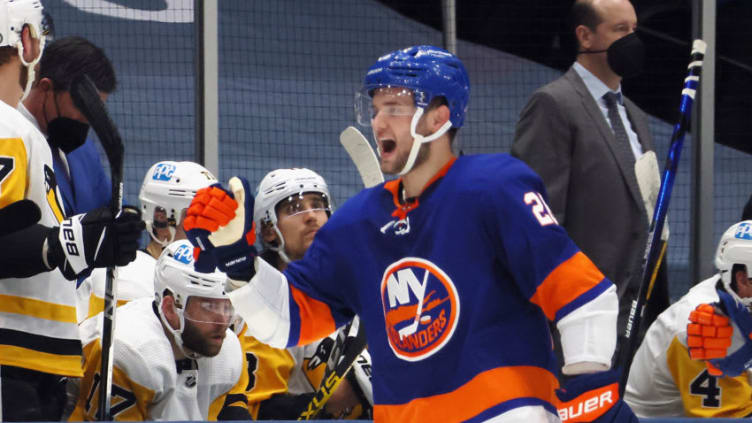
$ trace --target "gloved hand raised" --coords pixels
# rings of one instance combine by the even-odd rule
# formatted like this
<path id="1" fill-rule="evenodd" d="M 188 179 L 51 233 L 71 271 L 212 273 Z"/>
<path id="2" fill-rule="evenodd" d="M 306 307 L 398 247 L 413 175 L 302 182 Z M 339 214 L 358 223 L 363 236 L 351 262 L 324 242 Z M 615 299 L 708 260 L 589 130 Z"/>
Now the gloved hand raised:
<path id="1" fill-rule="evenodd" d="M 618 382 L 620 373 L 616 368 L 608 371 L 582 375 L 571 378 L 562 388 L 556 390 L 556 394 L 560 402 L 557 406 L 559 416 L 563 422 L 571 423 L 576 422 L 621 423 L 638 423 L 638 419 L 626 403 L 619 398 Z"/>
<path id="2" fill-rule="evenodd" d="M 687 327 L 688 343 L 690 358 L 698 360 L 705 360 L 710 374 L 716 376 L 738 376 L 752 365 L 752 316 L 745 306 L 739 303 L 729 294 L 722 290 L 717 290 L 720 302 L 712 304 L 700 304 L 689 316 L 690 322 Z"/>
<path id="3" fill-rule="evenodd" d="M 183 225 L 189 239 L 195 247 L 194 254 L 196 270 L 203 272 L 212 272 L 216 266 L 220 271 L 226 272 L 235 279 L 240 278 L 247 280 L 253 275 L 253 260 L 257 254 L 255 247 L 255 226 L 253 220 L 254 197 L 251 193 L 248 182 L 245 178 L 233 177 L 229 180 L 229 190 L 218 184 L 199 190 L 194 197 L 188 210 Z"/>
<path id="4" fill-rule="evenodd" d="M 114 220 L 109 208 L 103 207 L 84 214 L 75 215 L 63 221 L 60 226 L 51 229 L 47 237 L 47 263 L 50 268 L 58 267 L 68 280 L 73 280 L 84 271 L 99 267 L 124 266 L 135 259 L 138 246 L 138 241 L 145 226 L 139 210 L 126 205 Z"/>

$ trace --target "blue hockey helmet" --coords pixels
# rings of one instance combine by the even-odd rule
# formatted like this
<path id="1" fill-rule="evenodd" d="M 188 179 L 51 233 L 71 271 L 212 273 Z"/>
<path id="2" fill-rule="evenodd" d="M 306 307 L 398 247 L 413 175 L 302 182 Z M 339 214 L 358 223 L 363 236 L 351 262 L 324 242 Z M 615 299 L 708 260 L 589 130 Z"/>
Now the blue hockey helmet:
<path id="1" fill-rule="evenodd" d="M 417 107 L 426 108 L 435 97 L 445 97 L 450 111 L 450 120 L 453 127 L 460 128 L 463 124 L 469 98 L 470 85 L 466 69 L 460 60 L 453 54 L 443 49 L 428 45 L 420 45 L 397 50 L 380 57 L 369 69 L 365 77 L 363 89 L 371 97 L 375 89 L 389 87 L 403 87 L 411 90 Z"/>

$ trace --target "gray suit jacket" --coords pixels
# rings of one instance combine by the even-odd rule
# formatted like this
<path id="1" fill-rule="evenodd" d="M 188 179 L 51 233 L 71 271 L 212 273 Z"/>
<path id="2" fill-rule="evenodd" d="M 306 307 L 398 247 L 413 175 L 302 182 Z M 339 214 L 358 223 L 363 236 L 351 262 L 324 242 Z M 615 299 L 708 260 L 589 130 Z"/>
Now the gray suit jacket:
<path id="1" fill-rule="evenodd" d="M 631 300 L 636 297 L 640 282 L 642 257 L 644 253 L 649 227 L 647 216 L 634 170 L 634 157 L 630 149 L 617 146 L 613 131 L 580 77 L 571 67 L 566 74 L 535 92 L 523 110 L 517 124 L 512 154 L 524 161 L 541 176 L 547 189 L 549 205 L 557 219 L 580 248 L 617 287 L 620 300 L 619 330 L 622 334 Z M 624 103 L 633 129 L 637 134 L 644 151 L 653 150 L 646 114 L 625 97 Z"/>

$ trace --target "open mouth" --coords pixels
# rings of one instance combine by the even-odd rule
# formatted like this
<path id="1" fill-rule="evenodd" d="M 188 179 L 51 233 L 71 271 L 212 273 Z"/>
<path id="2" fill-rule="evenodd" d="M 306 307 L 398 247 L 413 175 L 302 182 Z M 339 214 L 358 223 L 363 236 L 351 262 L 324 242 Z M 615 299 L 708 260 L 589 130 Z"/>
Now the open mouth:
<path id="1" fill-rule="evenodd" d="M 383 153 L 390 153 L 396 149 L 396 142 L 393 140 L 385 139 L 387 140 L 381 140 L 380 142 L 380 146 Z"/>

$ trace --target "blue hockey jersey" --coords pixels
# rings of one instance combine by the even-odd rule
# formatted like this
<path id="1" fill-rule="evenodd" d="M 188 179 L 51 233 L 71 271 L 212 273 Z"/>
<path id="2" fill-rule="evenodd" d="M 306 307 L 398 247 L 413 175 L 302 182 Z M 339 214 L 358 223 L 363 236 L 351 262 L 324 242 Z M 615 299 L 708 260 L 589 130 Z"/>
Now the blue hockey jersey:
<path id="1" fill-rule="evenodd" d="M 399 179 L 363 191 L 345 203 L 318 232 L 304 259 L 291 263 L 284 273 L 290 287 L 288 345 L 303 344 L 326 335 L 358 313 L 366 329 L 373 368 L 374 416 L 376 421 L 481 421 L 519 406 L 540 405 L 555 414 L 556 362 L 547 320 L 557 321 L 604 292 L 613 284 L 582 254 L 559 225 L 545 203 L 543 182 L 526 165 L 506 154 L 466 156 L 451 161 L 438 173 L 414 202 L 404 206 L 399 203 Z"/>

